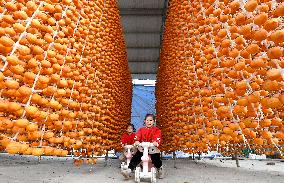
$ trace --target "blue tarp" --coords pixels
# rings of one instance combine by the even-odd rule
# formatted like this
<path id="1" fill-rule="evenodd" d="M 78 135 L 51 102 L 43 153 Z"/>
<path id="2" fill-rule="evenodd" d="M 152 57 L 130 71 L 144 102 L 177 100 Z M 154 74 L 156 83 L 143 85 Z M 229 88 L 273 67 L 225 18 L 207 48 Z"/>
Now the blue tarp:
<path id="1" fill-rule="evenodd" d="M 155 88 L 156 87 L 152 86 L 134 85 L 133 88 L 132 104 L 131 123 L 134 124 L 135 129 L 137 130 L 141 127 L 142 127 L 144 122 L 144 118 L 147 113 L 151 113 L 154 114 L 156 113 L 155 108 Z"/>

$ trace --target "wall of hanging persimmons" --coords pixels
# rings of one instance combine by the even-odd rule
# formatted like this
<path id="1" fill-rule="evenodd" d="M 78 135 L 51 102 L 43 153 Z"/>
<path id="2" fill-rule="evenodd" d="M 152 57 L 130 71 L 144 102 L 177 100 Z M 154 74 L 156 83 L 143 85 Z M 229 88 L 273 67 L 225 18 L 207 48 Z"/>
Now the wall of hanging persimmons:
<path id="1" fill-rule="evenodd" d="M 118 148 L 121 131 L 130 119 L 131 91 L 131 78 L 128 69 L 124 43 L 116 1 L 106 0 L 87 1 L 53 0 L 38 1 L 19 0 L 1 1 L 0 16 L 0 50 L 1 54 L 0 73 L 0 119 L 0 148 L 10 153 L 65 156 L 69 153 L 78 156 L 100 155 L 108 149 Z M 283 55 L 284 32 L 283 27 L 284 4 L 276 0 L 231 0 L 207 1 L 171 0 L 168 10 L 160 63 L 157 80 L 157 109 L 158 119 L 163 131 L 163 151 L 182 150 L 189 152 L 204 152 L 208 150 L 217 150 L 229 155 L 245 147 L 269 154 L 276 152 L 282 153 L 284 140 L 284 111 L 283 70 L 284 66 Z"/>
<path id="2" fill-rule="evenodd" d="M 120 147 L 120 137 L 121 131 L 130 120 L 132 87 L 130 73 L 128 69 L 126 52 L 116 0 L 5 0 L 0 2 L 0 84 L 0 151 L 6 150 L 10 154 L 43 155 L 65 156 L 70 153 L 76 156 L 87 156 L 104 154 L 106 150 Z"/>
<path id="3" fill-rule="evenodd" d="M 256 149 L 257 153 L 273 154 L 278 153 L 283 155 L 284 149 L 284 60 L 283 54 L 284 40 L 284 3 L 280 0 L 171 0 L 168 8 L 157 80 L 156 96 L 157 100 L 157 117 L 163 132 L 163 150 L 183 150 L 190 153 L 206 152 L 208 150 L 217 150 L 227 155 L 237 153 L 244 148 Z"/>

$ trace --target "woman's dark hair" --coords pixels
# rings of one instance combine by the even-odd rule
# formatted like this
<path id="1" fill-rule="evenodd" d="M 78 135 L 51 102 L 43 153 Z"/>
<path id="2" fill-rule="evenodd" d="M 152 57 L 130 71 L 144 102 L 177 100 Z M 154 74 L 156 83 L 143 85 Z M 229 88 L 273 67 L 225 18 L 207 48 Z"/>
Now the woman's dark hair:
<path id="1" fill-rule="evenodd" d="M 144 119 L 145 121 L 147 117 L 152 117 L 154 121 L 155 119 L 155 115 L 153 114 L 146 114 Z"/>
<path id="2" fill-rule="evenodd" d="M 133 128 L 133 132 L 136 132 L 136 130 L 133 124 L 128 124 L 127 127 L 131 126 Z"/>

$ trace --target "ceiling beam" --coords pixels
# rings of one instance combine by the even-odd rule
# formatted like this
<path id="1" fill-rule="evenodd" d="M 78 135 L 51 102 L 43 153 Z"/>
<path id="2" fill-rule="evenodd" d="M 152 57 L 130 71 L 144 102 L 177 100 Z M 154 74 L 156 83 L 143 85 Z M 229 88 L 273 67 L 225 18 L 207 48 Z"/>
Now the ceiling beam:
<path id="1" fill-rule="evenodd" d="M 118 0 L 119 9 L 120 8 L 162 8 L 163 6 L 164 0 Z"/>
<path id="2" fill-rule="evenodd" d="M 145 80 L 145 79 L 156 80 L 156 73 L 146 74 L 132 73 L 131 76 L 132 74 L 132 79 L 136 79 Z"/>
<path id="3" fill-rule="evenodd" d="M 135 34 L 133 35 L 140 34 L 158 34 L 160 37 L 160 32 L 151 31 L 149 32 L 138 32 L 132 31 L 134 32 L 125 32 L 128 34 Z"/>
<path id="4" fill-rule="evenodd" d="M 158 31 L 153 31 L 141 30 L 137 31 L 139 30 L 135 31 L 129 31 L 124 29 L 124 34 L 159 34 L 162 32 L 159 30 L 160 31 L 156 30 Z"/>
<path id="5" fill-rule="evenodd" d="M 136 8 L 130 9 L 132 8 L 123 8 L 121 9 L 120 10 L 120 15 L 122 16 L 129 15 L 140 16 L 138 15 L 149 16 L 157 16 L 155 15 L 161 16 L 163 15 L 163 11 L 162 7 L 161 9 L 156 8 L 155 10 L 155 8 L 151 9 L 141 8 Z"/>
<path id="6" fill-rule="evenodd" d="M 155 74 L 156 76 L 157 72 L 146 72 L 142 71 L 144 72 L 131 72 L 131 74 L 136 74 L 134 75 L 143 74 L 148 74 L 146 75 L 150 74 L 149 75 Z"/>
<path id="7" fill-rule="evenodd" d="M 144 64 L 151 63 L 160 63 L 156 60 L 128 60 L 128 63 L 139 63 L 141 64 L 146 63 Z"/>
<path id="8" fill-rule="evenodd" d="M 155 74 L 156 75 L 158 73 L 154 72 L 131 72 L 131 74 L 136 75 L 137 75 L 140 74 L 138 75 L 143 74 Z"/>
<path id="9" fill-rule="evenodd" d="M 153 74 L 157 72 L 158 64 L 157 62 L 130 62 L 128 63 L 131 73 L 144 74 Z"/>
<path id="10" fill-rule="evenodd" d="M 152 49 L 150 48 L 154 49 L 158 49 L 161 47 L 157 46 L 128 46 L 125 48 L 130 49 Z"/>
<path id="11" fill-rule="evenodd" d="M 150 61 L 136 60 L 128 60 L 128 63 L 138 63 L 142 64 L 143 63 L 148 64 L 148 63 L 152 64 L 153 63 L 158 63 L 155 61 Z"/>
<path id="12" fill-rule="evenodd" d="M 162 20 L 162 16 L 146 16 L 140 15 L 142 16 L 123 16 L 121 19 L 122 26 L 124 31 L 124 33 L 129 33 L 127 32 L 134 33 L 138 32 L 143 33 L 160 33 L 161 31 Z"/>
<path id="13" fill-rule="evenodd" d="M 124 35 L 125 40 L 127 48 L 138 48 L 136 47 L 143 48 L 158 48 L 160 45 L 160 33 L 155 33 L 153 34 L 149 33 L 145 33 L 133 34 L 129 33 Z"/>
<path id="14" fill-rule="evenodd" d="M 134 61 L 147 61 L 156 62 L 156 60 L 158 60 L 160 52 L 160 49 L 158 48 L 152 48 L 148 49 L 144 48 L 145 49 L 139 49 L 133 48 L 131 49 L 127 49 L 127 51 L 128 59 Z"/>

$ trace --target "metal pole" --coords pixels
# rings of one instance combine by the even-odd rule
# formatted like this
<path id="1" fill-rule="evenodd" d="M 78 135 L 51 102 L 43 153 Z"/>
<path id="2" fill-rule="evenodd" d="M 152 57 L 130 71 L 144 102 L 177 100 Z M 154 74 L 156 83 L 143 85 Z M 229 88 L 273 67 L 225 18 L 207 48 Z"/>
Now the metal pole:
<path id="1" fill-rule="evenodd" d="M 107 166 L 108 156 L 108 151 L 106 152 L 105 161 L 105 166 Z"/>
<path id="2" fill-rule="evenodd" d="M 38 156 L 38 162 L 39 164 L 41 160 L 41 156 Z"/>
<path id="3" fill-rule="evenodd" d="M 235 155 L 233 156 L 235 156 L 236 164 L 237 167 L 240 167 L 238 157 L 237 151 L 235 151 Z"/>
<path id="4" fill-rule="evenodd" d="M 176 154 L 174 150 L 173 154 L 174 164 L 174 168 L 178 168 L 176 166 Z"/>

